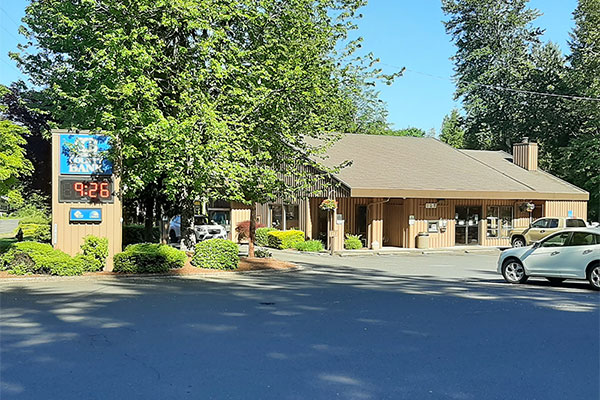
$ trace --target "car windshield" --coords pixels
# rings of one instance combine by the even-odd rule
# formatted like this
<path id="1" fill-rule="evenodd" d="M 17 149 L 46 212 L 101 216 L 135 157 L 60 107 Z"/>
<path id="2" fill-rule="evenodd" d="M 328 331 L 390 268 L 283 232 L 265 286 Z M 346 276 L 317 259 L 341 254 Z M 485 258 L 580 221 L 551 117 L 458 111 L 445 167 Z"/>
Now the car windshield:
<path id="1" fill-rule="evenodd" d="M 207 225 L 209 224 L 208 217 L 199 215 L 194 217 L 194 225 Z"/>

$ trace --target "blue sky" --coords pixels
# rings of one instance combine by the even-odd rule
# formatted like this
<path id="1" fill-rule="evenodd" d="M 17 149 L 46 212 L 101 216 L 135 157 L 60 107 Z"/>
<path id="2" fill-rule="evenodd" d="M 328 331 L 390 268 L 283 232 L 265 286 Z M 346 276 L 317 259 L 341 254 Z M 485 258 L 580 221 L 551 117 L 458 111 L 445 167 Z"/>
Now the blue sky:
<path id="1" fill-rule="evenodd" d="M 387 104 L 389 112 L 388 120 L 397 128 L 412 126 L 428 130 L 432 128 L 439 132 L 443 117 L 454 107 L 461 107 L 453 99 L 454 86 L 451 80 L 453 73 L 450 57 L 454 54 L 455 49 L 444 29 L 442 22 L 445 18 L 441 11 L 440 0 L 370 0 L 368 5 L 362 10 L 363 17 L 359 22 L 359 29 L 356 33 L 364 38 L 363 48 L 373 52 L 380 59 L 385 72 L 395 72 L 395 66 L 408 68 L 406 73 L 391 86 L 380 85 L 381 97 Z M 22 38 L 16 31 L 29 0 L 2 0 L 0 4 L 0 83 L 8 84 L 19 78 L 24 79 L 6 53 L 16 50 L 16 45 Z M 543 14 L 535 23 L 546 30 L 544 40 L 550 40 L 558 44 L 564 52 L 568 51 L 567 41 L 573 26 L 572 13 L 577 4 L 577 0 L 531 0 L 530 6 L 539 9 Z"/>

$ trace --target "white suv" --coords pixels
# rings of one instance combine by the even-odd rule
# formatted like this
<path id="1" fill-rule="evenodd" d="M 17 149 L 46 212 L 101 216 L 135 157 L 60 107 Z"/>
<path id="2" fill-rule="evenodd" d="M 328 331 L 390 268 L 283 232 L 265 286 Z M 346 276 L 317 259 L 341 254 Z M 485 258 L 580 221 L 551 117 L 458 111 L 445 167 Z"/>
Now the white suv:
<path id="1" fill-rule="evenodd" d="M 194 229 L 196 236 L 198 242 L 213 238 L 227 239 L 227 230 L 222 226 L 217 224 L 213 221 L 209 221 L 208 217 L 201 215 L 196 215 L 194 218 Z M 169 235 L 170 241 L 174 243 L 179 241 L 181 237 L 181 216 L 175 216 L 170 220 Z"/>

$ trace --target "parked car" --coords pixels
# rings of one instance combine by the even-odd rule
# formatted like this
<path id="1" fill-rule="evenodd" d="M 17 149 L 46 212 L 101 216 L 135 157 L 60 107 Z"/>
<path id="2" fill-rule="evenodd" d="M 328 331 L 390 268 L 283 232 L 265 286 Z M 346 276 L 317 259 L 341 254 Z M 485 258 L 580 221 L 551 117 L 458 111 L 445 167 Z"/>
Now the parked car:
<path id="1" fill-rule="evenodd" d="M 595 228 L 578 228 L 576 229 L 568 229 L 552 234 L 530 246 L 505 250 L 499 257 L 497 271 L 502 274 L 505 280 L 510 283 L 525 283 L 531 276 L 544 277 L 553 283 L 559 283 L 567 279 L 587 279 L 594 289 L 600 290 L 600 231 Z"/>
<path id="2" fill-rule="evenodd" d="M 196 215 L 194 218 L 194 229 L 196 236 L 198 242 L 209 239 L 217 238 L 226 239 L 227 237 L 227 233 L 226 228 L 212 221 L 209 221 L 208 217 L 203 215 Z M 181 236 L 181 216 L 175 216 L 170 220 L 169 235 L 170 240 L 172 243 L 180 241 Z"/>
<path id="3" fill-rule="evenodd" d="M 516 228 L 510 231 L 510 234 L 512 247 L 521 247 L 529 245 L 544 238 L 552 233 L 560 231 L 566 228 L 586 227 L 587 225 L 584 219 L 559 217 L 543 217 L 532 222 L 529 228 Z"/>

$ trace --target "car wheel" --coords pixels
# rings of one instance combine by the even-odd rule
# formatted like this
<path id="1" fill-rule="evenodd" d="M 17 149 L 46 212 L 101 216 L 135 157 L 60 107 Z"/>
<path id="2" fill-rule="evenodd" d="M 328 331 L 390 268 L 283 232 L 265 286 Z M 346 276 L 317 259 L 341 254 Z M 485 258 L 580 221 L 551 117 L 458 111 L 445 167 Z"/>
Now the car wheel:
<path id="1" fill-rule="evenodd" d="M 565 278 L 547 277 L 546 279 L 553 285 L 557 285 L 561 283 L 565 280 Z"/>
<path id="2" fill-rule="evenodd" d="M 526 244 L 523 238 L 517 237 L 518 238 L 513 239 L 512 243 L 512 247 L 524 247 Z"/>
<path id="3" fill-rule="evenodd" d="M 177 237 L 175 233 L 175 231 L 171 230 L 169 234 L 170 242 L 172 243 L 176 243 L 177 241 Z"/>
<path id="4" fill-rule="evenodd" d="M 595 290 L 600 290 L 600 263 L 596 263 L 589 268 L 588 271 L 587 277 L 590 284 Z"/>
<path id="5" fill-rule="evenodd" d="M 502 274 L 505 280 L 510 283 L 514 284 L 521 283 L 525 283 L 529 277 L 525 273 L 525 269 L 520 261 L 515 259 L 511 259 L 504 262 L 502 269 Z"/>

